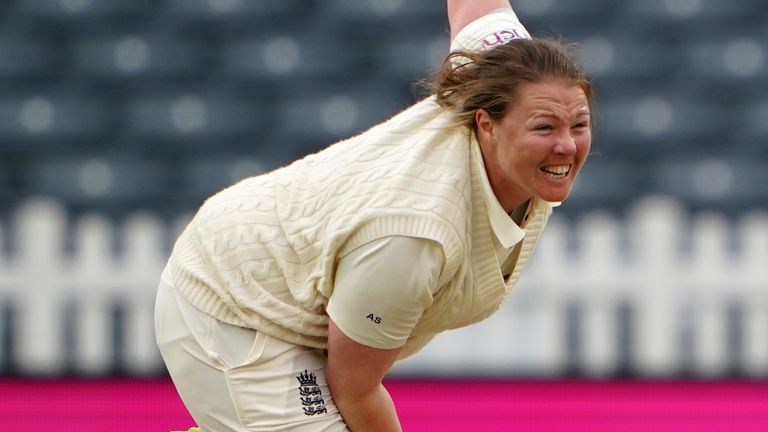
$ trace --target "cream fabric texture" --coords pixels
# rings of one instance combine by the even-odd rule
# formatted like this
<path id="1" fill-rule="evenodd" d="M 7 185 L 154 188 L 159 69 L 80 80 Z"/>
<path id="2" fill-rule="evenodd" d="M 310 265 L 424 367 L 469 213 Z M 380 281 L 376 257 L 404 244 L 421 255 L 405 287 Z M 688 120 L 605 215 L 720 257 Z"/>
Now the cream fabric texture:
<path id="1" fill-rule="evenodd" d="M 198 310 L 182 297 L 170 283 L 170 277 L 163 277 L 158 289 L 155 323 L 157 341 L 160 352 L 181 398 L 197 425 L 206 431 L 229 432 L 259 431 L 336 432 L 349 431 L 334 403 L 325 376 L 326 357 L 322 350 L 288 343 L 268 336 L 255 330 L 225 324 Z"/>
<path id="2" fill-rule="evenodd" d="M 423 313 L 401 351 L 401 359 L 419 351 L 436 333 L 481 321 L 496 311 L 527 262 L 551 211 L 550 204 L 533 198 L 514 270 L 504 279 L 499 264 L 482 191 L 484 173 L 477 169 L 474 138 L 468 131 L 451 128 L 452 117 L 430 97 L 363 133 L 272 172 L 241 181 L 208 199 L 177 240 L 169 261 L 174 287 L 196 308 L 228 324 L 256 329 L 273 338 L 308 347 L 325 348 L 327 344 L 327 303 L 332 294 L 338 258 L 364 244 L 387 237 L 400 236 L 427 239 L 439 244 L 445 259 L 431 304 Z M 511 24 L 507 13 L 499 13 L 503 27 Z M 460 32 L 453 44 L 462 44 L 463 36 Z M 476 32 L 475 22 L 464 30 Z"/>
<path id="3" fill-rule="evenodd" d="M 407 237 L 387 237 L 365 244 L 341 257 L 337 266 L 334 287 L 326 311 L 335 324 L 350 338 L 364 345 L 385 349 L 397 348 L 404 344 L 426 308 L 430 306 L 437 289 L 436 281 L 445 261 L 438 244 L 426 239 Z M 530 211 L 530 201 L 523 204 L 510 216 L 504 210 L 494 194 L 486 175 L 479 147 L 473 142 L 474 168 L 481 173 L 483 202 L 487 210 L 498 262 L 506 265 L 502 267 L 502 274 L 510 274 L 515 264 L 515 259 L 509 259 L 514 247 L 524 238 L 525 232 L 518 224 L 522 223 Z"/>
<path id="4" fill-rule="evenodd" d="M 334 290 L 328 303 L 326 312 L 344 334 L 359 343 L 372 347 L 384 349 L 397 348 L 405 344 L 424 311 L 432 305 L 433 298 L 439 287 L 437 283 L 444 261 L 439 243 L 419 238 L 394 236 L 376 240 L 360 247 L 342 257 L 337 268 Z"/>

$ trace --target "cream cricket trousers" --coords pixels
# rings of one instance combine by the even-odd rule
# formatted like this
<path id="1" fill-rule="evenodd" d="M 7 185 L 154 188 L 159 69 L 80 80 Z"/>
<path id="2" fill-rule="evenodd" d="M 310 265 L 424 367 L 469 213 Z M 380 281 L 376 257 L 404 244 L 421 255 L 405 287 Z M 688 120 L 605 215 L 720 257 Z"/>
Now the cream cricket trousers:
<path id="1" fill-rule="evenodd" d="M 166 268 L 159 285 L 155 309 L 155 323 L 157 342 L 163 359 L 181 399 L 203 432 L 254 431 L 349 431 L 331 398 L 324 371 L 326 359 L 322 350 L 295 345 L 267 336 L 260 332 L 223 323 L 196 309 L 179 294 L 170 281 L 170 276 Z"/>

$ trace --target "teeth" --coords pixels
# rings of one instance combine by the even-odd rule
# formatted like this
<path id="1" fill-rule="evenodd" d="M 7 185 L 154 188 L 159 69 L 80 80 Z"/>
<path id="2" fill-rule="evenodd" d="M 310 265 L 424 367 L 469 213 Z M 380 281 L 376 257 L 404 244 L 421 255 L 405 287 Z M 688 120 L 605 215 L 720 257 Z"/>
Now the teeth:
<path id="1" fill-rule="evenodd" d="M 555 165 L 551 166 L 548 166 L 540 168 L 544 173 L 553 177 L 560 177 L 568 174 L 570 170 L 571 166 L 569 165 Z"/>

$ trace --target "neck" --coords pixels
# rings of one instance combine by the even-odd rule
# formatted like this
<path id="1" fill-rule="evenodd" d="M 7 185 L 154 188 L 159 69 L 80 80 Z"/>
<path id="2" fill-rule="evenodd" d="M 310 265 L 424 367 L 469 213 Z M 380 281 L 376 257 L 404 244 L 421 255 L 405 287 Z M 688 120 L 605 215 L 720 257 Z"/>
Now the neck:
<path id="1" fill-rule="evenodd" d="M 504 171 L 498 161 L 494 156 L 491 145 L 478 136 L 477 138 L 480 152 L 490 186 L 496 198 L 503 208 L 509 214 L 516 208 L 533 197 L 531 194 L 512 185 L 505 178 Z"/>
<path id="2" fill-rule="evenodd" d="M 515 190 L 515 188 L 509 187 L 508 182 L 504 180 L 500 174 L 502 171 L 494 159 L 489 161 L 483 156 L 487 174 L 492 191 L 503 208 L 508 214 L 511 213 L 518 207 L 532 198 L 531 195 Z"/>

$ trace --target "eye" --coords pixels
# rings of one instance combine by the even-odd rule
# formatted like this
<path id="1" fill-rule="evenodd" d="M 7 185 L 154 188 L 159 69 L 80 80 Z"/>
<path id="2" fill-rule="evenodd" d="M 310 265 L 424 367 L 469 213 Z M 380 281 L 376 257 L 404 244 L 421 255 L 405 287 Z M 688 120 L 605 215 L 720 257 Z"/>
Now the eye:
<path id="1" fill-rule="evenodd" d="M 534 130 L 539 131 L 550 131 L 554 128 L 551 125 L 547 124 L 542 124 L 534 127 Z"/>
<path id="2" fill-rule="evenodd" d="M 574 124 L 572 127 L 575 129 L 585 129 L 589 128 L 589 123 L 587 122 L 579 122 L 581 123 Z"/>

